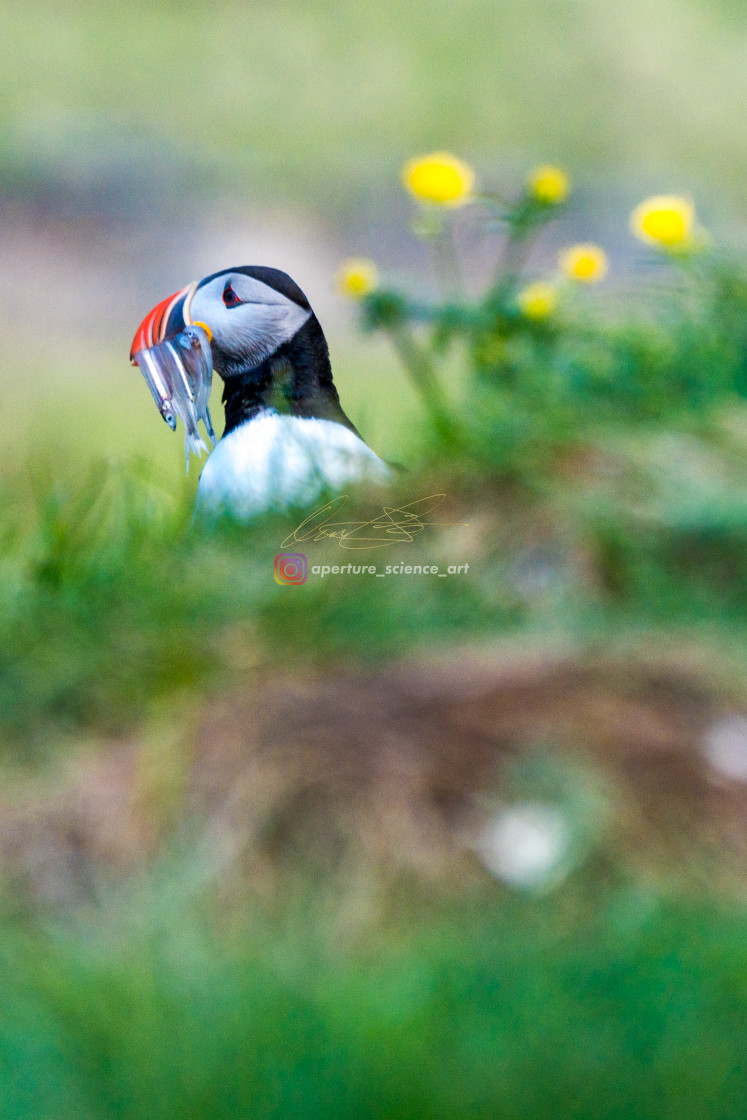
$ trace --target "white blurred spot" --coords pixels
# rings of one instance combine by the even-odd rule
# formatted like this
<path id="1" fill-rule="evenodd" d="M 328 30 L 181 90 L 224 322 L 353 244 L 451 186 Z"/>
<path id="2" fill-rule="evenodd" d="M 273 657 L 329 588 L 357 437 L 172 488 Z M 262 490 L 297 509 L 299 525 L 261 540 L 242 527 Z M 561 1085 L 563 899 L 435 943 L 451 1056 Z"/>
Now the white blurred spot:
<path id="1" fill-rule="evenodd" d="M 721 776 L 734 781 L 747 782 L 747 717 L 733 715 L 720 720 L 713 725 L 707 732 L 704 743 L 704 752 L 710 766 Z"/>
<path id="2" fill-rule="evenodd" d="M 478 837 L 475 847 L 481 859 L 490 872 L 511 885 L 530 888 L 543 886 L 556 876 L 568 854 L 570 845 L 570 831 L 564 814 L 555 806 L 538 803 L 525 803 L 500 810 Z"/>

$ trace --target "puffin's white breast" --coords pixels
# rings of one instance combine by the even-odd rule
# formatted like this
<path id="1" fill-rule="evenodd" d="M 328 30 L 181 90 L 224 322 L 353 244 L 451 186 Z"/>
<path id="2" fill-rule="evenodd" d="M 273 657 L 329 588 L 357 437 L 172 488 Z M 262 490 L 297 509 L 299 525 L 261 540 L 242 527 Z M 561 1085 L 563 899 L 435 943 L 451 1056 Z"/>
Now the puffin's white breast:
<path id="1" fill-rule="evenodd" d="M 346 485 L 366 481 L 383 483 L 391 479 L 392 471 L 361 439 L 346 427 L 333 421 L 281 415 L 269 410 L 241 425 L 220 440 L 203 468 L 197 492 L 197 512 L 206 514 L 225 511 L 243 520 L 267 510 L 307 505 L 325 490 L 338 490 Z"/>

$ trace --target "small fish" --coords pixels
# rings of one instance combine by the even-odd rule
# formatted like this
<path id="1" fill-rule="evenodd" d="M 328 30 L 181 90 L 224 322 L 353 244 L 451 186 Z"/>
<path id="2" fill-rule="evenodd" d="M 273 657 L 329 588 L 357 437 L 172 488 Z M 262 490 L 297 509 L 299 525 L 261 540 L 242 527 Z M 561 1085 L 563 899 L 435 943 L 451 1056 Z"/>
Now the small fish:
<path id="1" fill-rule="evenodd" d="M 213 374 L 212 358 L 208 336 L 201 327 L 189 325 L 177 334 L 152 347 L 140 349 L 134 353 L 133 358 L 140 368 L 163 418 L 172 430 L 176 430 L 178 417 L 185 426 L 185 451 L 187 474 L 189 470 L 190 452 L 200 456 L 208 449 L 197 427 L 201 420 L 213 448 L 217 442 L 208 406 Z"/>

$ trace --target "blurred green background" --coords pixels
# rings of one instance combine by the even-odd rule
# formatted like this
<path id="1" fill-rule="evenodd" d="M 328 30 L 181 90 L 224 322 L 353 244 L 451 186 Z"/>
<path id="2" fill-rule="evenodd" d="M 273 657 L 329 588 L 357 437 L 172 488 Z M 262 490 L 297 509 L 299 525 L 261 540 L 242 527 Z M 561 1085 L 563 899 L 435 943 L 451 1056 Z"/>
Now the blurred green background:
<path id="1" fill-rule="evenodd" d="M 4 424 L 0 502 L 0 1120 L 253 1118 L 727 1120 L 746 1118 L 747 598 L 747 280 L 745 270 L 747 9 L 736 0 L 458 0 L 238 3 L 10 3 L 2 13 L 6 48 L 0 73 L 0 368 Z M 165 427 L 127 353 L 137 324 L 157 300 L 216 269 L 248 262 L 286 268 L 305 290 L 327 333 L 344 408 L 377 451 L 410 467 L 391 500 L 447 492 L 439 526 L 386 560 L 471 565 L 463 579 L 310 581 L 304 588 L 277 587 L 271 565 L 295 514 L 206 534 L 189 528 L 198 464 L 185 481 L 182 439 Z M 476 382 L 464 341 L 447 350 L 440 373 L 467 435 L 461 446 L 440 446 L 385 338 L 359 332 L 354 308 L 333 292 L 339 260 L 359 254 L 376 259 L 386 282 L 427 300 L 435 293 L 427 249 L 410 234 L 413 208 L 398 180 L 405 158 L 443 147 L 472 162 L 484 187 L 516 193 L 531 166 L 550 161 L 568 169 L 572 200 L 531 253 L 528 276 L 552 275 L 560 245 L 597 240 L 610 256 L 610 278 L 566 307 L 554 342 L 519 330 L 496 377 Z M 666 271 L 629 234 L 628 212 L 647 193 L 690 193 L 721 254 L 711 265 Z M 481 251 L 463 230 L 468 290 L 479 294 L 496 241 Z M 320 545 L 317 563 L 351 559 Z M 217 385 L 212 416 L 223 425 Z"/>

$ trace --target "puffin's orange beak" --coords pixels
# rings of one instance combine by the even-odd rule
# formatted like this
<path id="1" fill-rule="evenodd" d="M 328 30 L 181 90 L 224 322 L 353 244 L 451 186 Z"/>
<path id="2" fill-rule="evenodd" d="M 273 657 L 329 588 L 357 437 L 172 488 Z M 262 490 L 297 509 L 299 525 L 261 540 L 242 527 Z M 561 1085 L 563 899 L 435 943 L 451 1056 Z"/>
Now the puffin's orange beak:
<path id="1" fill-rule="evenodd" d="M 196 280 L 158 304 L 146 316 L 140 325 L 133 340 L 130 353 L 131 364 L 136 365 L 135 355 L 139 350 L 149 349 L 163 341 L 167 336 L 176 333 L 192 322 L 189 316 L 189 309 L 197 284 Z"/>

